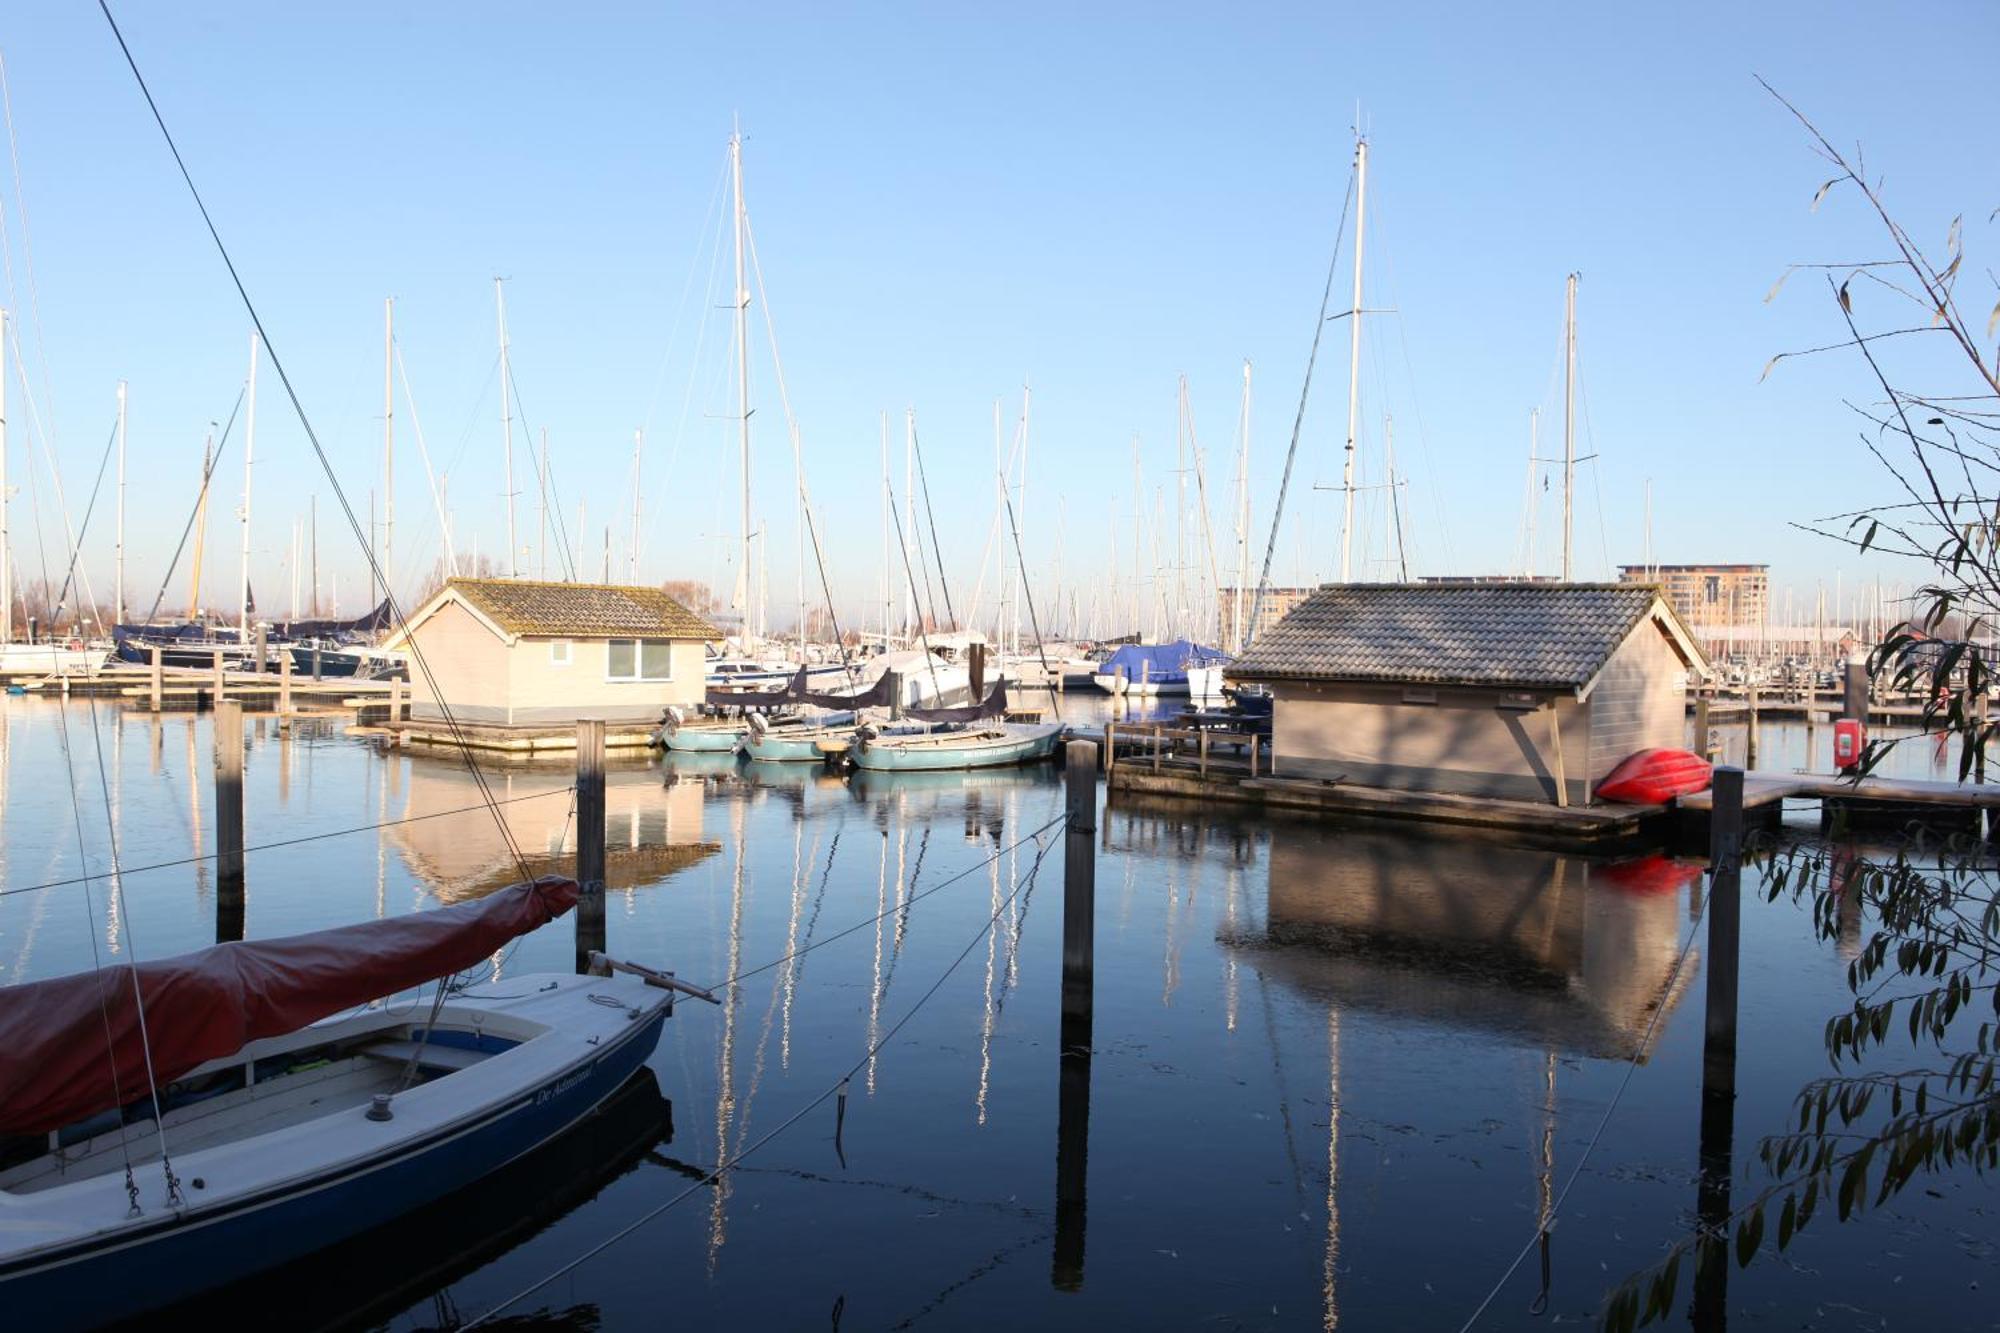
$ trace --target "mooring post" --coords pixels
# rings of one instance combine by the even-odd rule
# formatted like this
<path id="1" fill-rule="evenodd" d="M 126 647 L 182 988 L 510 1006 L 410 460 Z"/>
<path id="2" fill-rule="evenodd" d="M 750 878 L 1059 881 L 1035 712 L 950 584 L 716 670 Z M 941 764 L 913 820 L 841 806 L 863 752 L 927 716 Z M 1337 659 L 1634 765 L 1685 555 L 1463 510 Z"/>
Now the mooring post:
<path id="1" fill-rule="evenodd" d="M 323 667 L 322 650 L 317 644 L 312 650 L 312 679 L 316 684 L 321 682 L 323 678 Z"/>
<path id="2" fill-rule="evenodd" d="M 1866 722 L 1870 699 L 1870 683 L 1866 659 L 1857 653 L 1846 663 L 1844 679 L 1843 717 Z"/>
<path id="3" fill-rule="evenodd" d="M 1100 759 L 1101 767 L 1108 780 L 1114 763 L 1115 743 L 1115 721 L 1107 720 L 1104 729 L 1104 736 Z"/>
<path id="4" fill-rule="evenodd" d="M 260 675 L 266 671 L 268 660 L 268 642 L 267 627 L 261 623 L 256 626 L 255 637 L 255 670 Z"/>
<path id="5" fill-rule="evenodd" d="M 289 649 L 280 655 L 279 664 L 279 693 L 278 704 L 279 722 L 281 730 L 288 729 L 291 721 L 292 703 L 292 660 Z"/>
<path id="6" fill-rule="evenodd" d="M 1698 1224 L 1703 1236 L 1723 1244 L 1721 1260 L 1695 1265 L 1691 1317 L 1696 1330 L 1721 1330 L 1726 1317 L 1730 1235 L 1740 928 L 1740 865 L 1743 825 L 1743 770 L 1721 765 L 1713 773 L 1711 824 L 1709 926 L 1704 1056 L 1699 1129 Z"/>
<path id="7" fill-rule="evenodd" d="M 576 913 L 576 970 L 580 975 L 588 970 L 591 951 L 606 951 L 605 880 L 606 801 L 605 794 L 605 722 L 601 719 L 580 719 L 577 724 L 576 816 L 578 835 L 575 875 L 580 889 Z"/>
<path id="8" fill-rule="evenodd" d="M 1740 930 L 1740 868 L 1744 821 L 1743 804 L 1744 770 L 1724 764 L 1714 768 L 1712 786 L 1704 1072 L 1704 1087 L 1734 1097 Z"/>
<path id="9" fill-rule="evenodd" d="M 1066 747 L 1066 819 L 1062 988 L 1063 1048 L 1079 1044 L 1087 1049 L 1090 1043 L 1094 958 L 1095 835 L 1097 824 L 1095 759 L 1089 741 L 1071 740 Z"/>
<path id="10" fill-rule="evenodd" d="M 152 711 L 156 713 L 161 711 L 163 703 L 163 649 L 158 645 L 153 645 L 149 648 L 150 666 L 150 702 Z"/>
<path id="11" fill-rule="evenodd" d="M 1746 748 L 1744 767 L 1747 771 L 1756 769 L 1759 738 L 1759 712 L 1760 696 L 1759 687 L 1752 682 L 1746 686 L 1747 719 Z"/>
<path id="12" fill-rule="evenodd" d="M 903 673 L 893 670 L 887 670 L 884 674 L 889 683 L 890 698 L 889 709 L 890 721 L 900 720 L 903 715 Z"/>
<path id="13" fill-rule="evenodd" d="M 1710 758 L 1710 736 L 1709 703 L 1706 695 L 1698 693 L 1694 705 L 1694 723 L 1693 748 L 1696 754 L 1705 759 Z"/>
<path id="14" fill-rule="evenodd" d="M 245 894 L 243 774 L 244 754 L 243 707 L 239 701 L 217 701 L 213 713 L 215 784 L 214 824 L 216 828 L 217 866 L 216 937 L 218 943 L 244 938 Z"/>
<path id="15" fill-rule="evenodd" d="M 1096 758 L 1088 741 L 1072 740 L 1066 748 L 1066 809 L 1062 987 L 1060 1023 L 1056 1211 L 1051 1280 L 1057 1290 L 1076 1291 L 1083 1281 L 1093 1007 L 1095 855 L 1097 803 Z"/>
<path id="16" fill-rule="evenodd" d="M 225 698 L 226 678 L 224 651 L 218 648 L 212 653 L 213 685 L 212 706 L 219 706 Z"/>

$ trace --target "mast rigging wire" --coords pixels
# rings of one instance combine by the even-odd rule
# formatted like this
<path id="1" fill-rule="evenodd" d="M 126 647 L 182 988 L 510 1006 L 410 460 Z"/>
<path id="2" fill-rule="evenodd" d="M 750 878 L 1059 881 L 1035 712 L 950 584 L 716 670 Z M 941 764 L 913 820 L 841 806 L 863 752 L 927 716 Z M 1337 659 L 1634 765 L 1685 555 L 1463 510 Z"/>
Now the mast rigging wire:
<path id="1" fill-rule="evenodd" d="M 198 494 L 153 604 L 146 618 L 146 624 L 156 619 L 189 538 L 208 494 L 209 486 L 245 399 L 247 389 L 241 389 L 213 453 L 205 461 L 205 468 Z M 190 614 L 197 608 L 190 606 Z"/>
<path id="2" fill-rule="evenodd" d="M 1350 172 L 1346 197 L 1344 201 L 1303 382 L 1301 395 L 1288 448 L 1259 582 L 1253 600 L 1250 620 L 1245 632 L 1244 645 L 1246 649 L 1256 635 L 1277 546 L 1286 496 L 1300 438 L 1315 365 L 1324 329 L 1328 321 L 1327 313 L 1345 229 L 1355 190 L 1354 174 Z"/>
<path id="3" fill-rule="evenodd" d="M 379 563 L 295 388 L 207 208 L 206 204 L 122 33 L 105 0 L 98 0 L 100 10 L 106 19 L 203 220 L 205 226 L 254 325 L 314 453 L 330 483 L 348 525 L 376 582 L 387 588 Z M 490 787 L 416 640 L 392 590 L 387 600 L 393 618 L 407 640 L 412 661 L 422 673 L 477 789 L 492 808 L 495 824 L 524 881 L 530 880 L 526 859 L 499 811 Z"/>

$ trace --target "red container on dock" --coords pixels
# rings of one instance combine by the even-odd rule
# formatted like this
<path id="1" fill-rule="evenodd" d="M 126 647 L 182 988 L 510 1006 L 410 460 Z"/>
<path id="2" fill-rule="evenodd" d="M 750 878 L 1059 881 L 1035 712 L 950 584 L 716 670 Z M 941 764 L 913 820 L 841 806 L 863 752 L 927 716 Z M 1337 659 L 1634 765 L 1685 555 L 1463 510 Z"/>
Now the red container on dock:
<path id="1" fill-rule="evenodd" d="M 1840 719 L 1834 725 L 1834 762 L 1837 769 L 1844 771 L 1852 770 L 1859 764 L 1865 744 L 1865 727 L 1862 721 L 1855 719 Z"/>

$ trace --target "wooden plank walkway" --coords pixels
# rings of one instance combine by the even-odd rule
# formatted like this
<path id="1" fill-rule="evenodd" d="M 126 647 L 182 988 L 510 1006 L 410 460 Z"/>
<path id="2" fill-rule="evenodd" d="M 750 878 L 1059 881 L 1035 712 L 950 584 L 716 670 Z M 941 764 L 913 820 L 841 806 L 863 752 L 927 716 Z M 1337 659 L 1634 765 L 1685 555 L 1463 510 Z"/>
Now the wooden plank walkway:
<path id="1" fill-rule="evenodd" d="M 1754 771 L 1745 774 L 1744 807 L 1748 809 L 1772 805 L 1789 798 L 1843 801 L 1858 801 L 1962 809 L 2000 809 L 2000 784 L 1976 784 L 1914 779 L 1867 778 L 1857 782 L 1840 776 Z M 1680 809 L 1706 812 L 1713 809 L 1712 792 L 1705 791 L 1678 798 Z"/>

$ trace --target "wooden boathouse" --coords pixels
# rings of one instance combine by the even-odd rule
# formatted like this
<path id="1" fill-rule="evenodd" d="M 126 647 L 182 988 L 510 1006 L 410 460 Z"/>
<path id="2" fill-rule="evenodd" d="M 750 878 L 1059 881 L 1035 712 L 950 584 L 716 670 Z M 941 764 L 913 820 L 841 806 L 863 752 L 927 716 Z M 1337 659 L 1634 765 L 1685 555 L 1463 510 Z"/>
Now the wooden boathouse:
<path id="1" fill-rule="evenodd" d="M 1636 750 L 1683 745 L 1688 674 L 1709 671 L 1700 648 L 1656 586 L 1632 584 L 1443 582 L 1420 584 L 1336 584 L 1322 586 L 1255 644 L 1227 673 L 1238 682 L 1264 684 L 1274 697 L 1269 777 L 1573 807 L 1593 805 L 1595 784 Z"/>
<path id="2" fill-rule="evenodd" d="M 721 632 L 659 588 L 503 579 L 452 578 L 417 610 L 386 646 L 421 654 L 426 671 L 411 661 L 411 720 L 416 725 L 443 720 L 439 691 L 455 719 L 485 728 L 554 729 L 570 745 L 577 720 L 594 719 L 645 729 L 655 723 L 665 706 L 698 704 L 705 694 L 705 643 L 722 639 Z"/>

